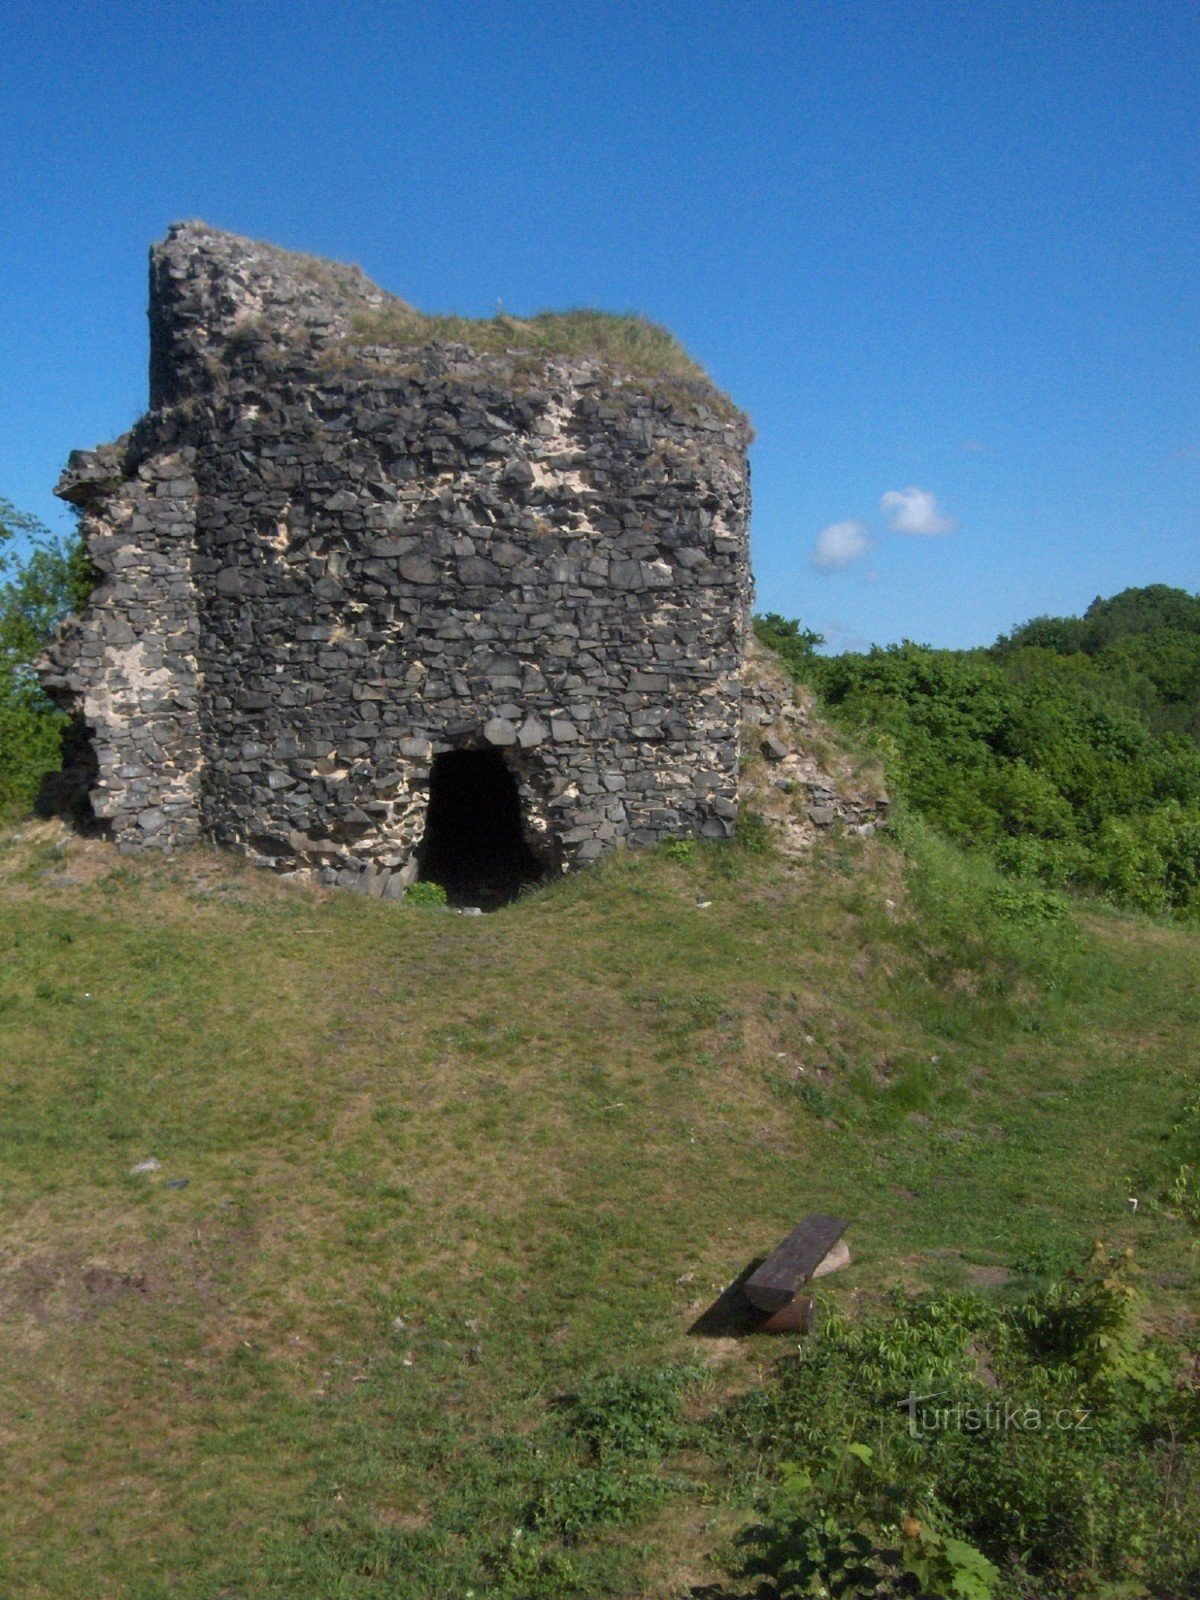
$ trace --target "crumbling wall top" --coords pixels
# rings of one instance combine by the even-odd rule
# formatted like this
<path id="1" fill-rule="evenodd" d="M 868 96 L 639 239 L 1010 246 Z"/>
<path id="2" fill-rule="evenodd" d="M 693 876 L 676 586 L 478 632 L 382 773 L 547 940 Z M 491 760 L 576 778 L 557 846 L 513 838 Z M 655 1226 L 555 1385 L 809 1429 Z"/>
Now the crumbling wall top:
<path id="1" fill-rule="evenodd" d="M 732 428 L 743 448 L 752 436 L 748 421 L 669 332 L 639 316 L 582 309 L 517 318 L 506 315 L 480 319 L 425 314 L 371 282 L 359 268 L 257 242 L 194 222 L 176 223 L 150 253 L 150 406 L 152 413 L 212 391 L 228 380 L 237 365 L 282 355 L 291 369 L 345 364 L 359 369 L 410 365 L 419 352 L 424 368 L 468 374 L 490 372 L 511 386 L 518 372 L 587 365 L 587 382 L 653 384 L 664 405 L 681 404 L 692 420 L 715 431 Z"/>
<path id="2" fill-rule="evenodd" d="M 404 303 L 377 287 L 355 266 L 323 260 L 254 241 L 193 221 L 171 225 L 164 240 L 154 245 L 150 253 L 150 408 L 175 404 L 211 386 L 215 370 L 224 362 L 232 339 L 251 326 L 269 338 L 307 346 L 315 354 L 349 335 L 356 315 L 394 307 L 406 310 Z"/>

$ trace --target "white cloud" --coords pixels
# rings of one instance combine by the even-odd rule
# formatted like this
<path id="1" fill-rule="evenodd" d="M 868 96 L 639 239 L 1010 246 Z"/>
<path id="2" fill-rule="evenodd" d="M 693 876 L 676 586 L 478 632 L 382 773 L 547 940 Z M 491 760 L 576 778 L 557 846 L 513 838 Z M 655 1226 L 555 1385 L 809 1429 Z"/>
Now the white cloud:
<path id="1" fill-rule="evenodd" d="M 826 526 L 818 536 L 810 557 L 811 564 L 816 570 L 826 573 L 843 570 L 867 554 L 872 545 L 866 525 L 860 519 L 849 519 Z"/>
<path id="2" fill-rule="evenodd" d="M 881 510 L 888 516 L 890 528 L 896 532 L 914 535 L 933 536 L 948 534 L 955 530 L 956 523 L 942 514 L 932 493 L 914 486 L 906 489 L 889 491 L 881 497 Z"/>

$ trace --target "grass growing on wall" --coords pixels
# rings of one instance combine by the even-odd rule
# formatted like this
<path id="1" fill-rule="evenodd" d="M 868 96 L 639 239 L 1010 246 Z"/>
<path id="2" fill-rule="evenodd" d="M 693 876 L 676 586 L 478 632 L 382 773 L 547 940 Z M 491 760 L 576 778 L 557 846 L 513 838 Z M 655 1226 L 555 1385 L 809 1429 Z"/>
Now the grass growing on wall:
<path id="1" fill-rule="evenodd" d="M 426 315 L 402 304 L 355 317 L 356 342 L 404 347 L 435 342 L 462 343 L 479 352 L 528 352 L 540 355 L 593 356 L 643 376 L 663 376 L 696 381 L 712 387 L 706 373 L 668 330 L 638 315 L 583 309 L 540 313 L 526 319 L 503 314 L 485 320 L 448 315 Z"/>

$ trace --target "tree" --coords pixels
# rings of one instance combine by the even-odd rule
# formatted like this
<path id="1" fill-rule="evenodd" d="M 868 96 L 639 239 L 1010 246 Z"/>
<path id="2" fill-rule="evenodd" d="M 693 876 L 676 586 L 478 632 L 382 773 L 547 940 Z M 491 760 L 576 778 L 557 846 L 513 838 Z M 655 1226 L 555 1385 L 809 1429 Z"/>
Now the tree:
<path id="1" fill-rule="evenodd" d="M 79 535 L 68 538 L 52 534 L 42 523 L 0 495 L 0 816 L 22 815 L 32 808 L 43 777 L 60 766 L 62 734 L 69 718 L 51 704 L 40 688 L 32 664 L 58 622 L 84 605 L 96 579 Z"/>

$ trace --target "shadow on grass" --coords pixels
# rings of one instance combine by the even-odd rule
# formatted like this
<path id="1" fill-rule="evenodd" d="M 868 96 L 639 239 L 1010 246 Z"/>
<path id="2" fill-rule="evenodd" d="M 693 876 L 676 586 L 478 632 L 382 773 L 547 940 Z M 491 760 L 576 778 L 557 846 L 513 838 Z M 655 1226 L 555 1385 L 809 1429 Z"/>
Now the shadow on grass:
<path id="1" fill-rule="evenodd" d="M 732 1283 L 727 1286 L 713 1303 L 704 1310 L 688 1330 L 689 1336 L 714 1338 L 740 1337 L 759 1331 L 769 1319 L 769 1314 L 754 1306 L 746 1296 L 744 1285 L 766 1258 L 761 1255 L 749 1263 Z"/>

